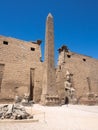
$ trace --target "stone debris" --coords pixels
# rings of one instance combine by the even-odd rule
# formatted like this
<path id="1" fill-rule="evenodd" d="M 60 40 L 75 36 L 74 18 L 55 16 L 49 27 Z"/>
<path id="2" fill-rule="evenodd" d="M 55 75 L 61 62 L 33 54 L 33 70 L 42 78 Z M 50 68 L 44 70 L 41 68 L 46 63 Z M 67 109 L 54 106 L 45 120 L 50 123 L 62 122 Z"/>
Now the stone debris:
<path id="1" fill-rule="evenodd" d="M 29 100 L 29 94 L 28 93 L 24 93 L 24 97 L 15 96 L 14 102 L 17 104 L 21 104 L 23 106 L 31 106 L 35 103 L 34 102 L 33 100 Z"/>
<path id="2" fill-rule="evenodd" d="M 12 119 L 17 120 L 28 119 L 32 119 L 33 117 L 33 116 L 26 112 L 25 108 L 22 106 L 18 104 L 11 104 L 7 105 L 9 104 L 3 104 L 5 105 L 0 105 L 0 119 Z"/>
<path id="3" fill-rule="evenodd" d="M 15 103 L 20 103 L 21 102 L 21 98 L 19 96 L 15 96 L 15 100 L 14 98 Z"/>

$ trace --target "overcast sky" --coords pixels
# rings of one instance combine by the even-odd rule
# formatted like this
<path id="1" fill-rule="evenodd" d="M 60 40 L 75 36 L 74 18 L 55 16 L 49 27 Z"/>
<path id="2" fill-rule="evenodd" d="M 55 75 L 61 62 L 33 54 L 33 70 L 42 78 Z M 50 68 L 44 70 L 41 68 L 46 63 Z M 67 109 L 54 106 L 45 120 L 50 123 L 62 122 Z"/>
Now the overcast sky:
<path id="1" fill-rule="evenodd" d="M 55 42 L 55 56 L 57 60 L 57 49 L 61 47 L 64 44 L 68 46 L 68 47 L 71 51 L 86 55 L 91 56 L 98 59 L 98 0 L 0 0 L 0 35 L 9 36 L 28 41 L 34 41 L 38 39 L 42 39 L 42 53 L 44 53 L 45 35 L 45 28 L 46 18 L 49 12 L 51 12 L 54 18 L 54 22 Z"/>

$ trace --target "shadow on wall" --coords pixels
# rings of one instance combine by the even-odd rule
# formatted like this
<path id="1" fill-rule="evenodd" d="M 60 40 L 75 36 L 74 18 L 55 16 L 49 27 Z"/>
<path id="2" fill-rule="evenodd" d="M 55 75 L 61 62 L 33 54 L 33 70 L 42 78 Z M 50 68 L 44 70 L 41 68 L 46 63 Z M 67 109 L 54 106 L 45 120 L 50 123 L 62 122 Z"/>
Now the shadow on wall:
<path id="1" fill-rule="evenodd" d="M 65 104 L 69 104 L 69 98 L 67 97 L 65 97 Z"/>

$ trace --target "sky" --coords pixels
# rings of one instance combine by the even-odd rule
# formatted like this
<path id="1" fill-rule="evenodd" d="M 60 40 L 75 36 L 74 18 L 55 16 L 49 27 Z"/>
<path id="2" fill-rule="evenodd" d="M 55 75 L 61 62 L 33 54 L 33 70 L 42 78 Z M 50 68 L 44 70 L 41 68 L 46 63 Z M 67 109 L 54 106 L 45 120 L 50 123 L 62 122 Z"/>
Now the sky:
<path id="1" fill-rule="evenodd" d="M 44 54 L 45 38 L 45 34 L 46 18 L 49 12 L 53 15 L 54 21 L 55 51 L 55 59 L 57 62 L 58 54 L 58 48 L 60 48 L 63 44 L 67 45 L 70 50 L 77 53 L 90 56 L 94 58 L 98 59 L 98 0 L 0 0 L 0 35 L 9 36 L 7 37 L 12 37 L 27 41 L 36 41 L 37 39 L 41 39 L 42 41 L 41 47 L 42 49 L 42 59 L 44 59 Z"/>

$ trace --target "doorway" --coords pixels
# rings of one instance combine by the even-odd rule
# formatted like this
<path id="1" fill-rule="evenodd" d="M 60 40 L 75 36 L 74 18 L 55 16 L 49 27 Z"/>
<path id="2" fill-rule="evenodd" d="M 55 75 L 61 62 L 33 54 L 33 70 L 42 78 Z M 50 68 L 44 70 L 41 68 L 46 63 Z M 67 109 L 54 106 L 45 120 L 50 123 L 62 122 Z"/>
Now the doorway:
<path id="1" fill-rule="evenodd" d="M 65 104 L 69 104 L 69 98 L 67 97 L 65 97 Z"/>

